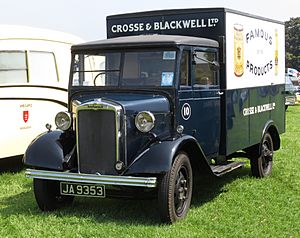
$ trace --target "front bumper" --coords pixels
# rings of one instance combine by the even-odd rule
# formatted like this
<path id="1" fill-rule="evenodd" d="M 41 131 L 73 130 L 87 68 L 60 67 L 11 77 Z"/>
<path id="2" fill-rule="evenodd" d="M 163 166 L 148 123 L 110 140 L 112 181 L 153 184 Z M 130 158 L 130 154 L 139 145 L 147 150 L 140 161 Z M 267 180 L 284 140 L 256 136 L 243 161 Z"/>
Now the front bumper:
<path id="1" fill-rule="evenodd" d="M 157 186 L 157 177 L 144 177 L 122 176 L 117 176 L 86 174 L 66 172 L 62 172 L 52 171 L 41 170 L 27 169 L 25 172 L 26 177 L 31 178 L 62 181 L 69 182 L 87 183 L 107 185 L 124 186 L 154 188 Z"/>

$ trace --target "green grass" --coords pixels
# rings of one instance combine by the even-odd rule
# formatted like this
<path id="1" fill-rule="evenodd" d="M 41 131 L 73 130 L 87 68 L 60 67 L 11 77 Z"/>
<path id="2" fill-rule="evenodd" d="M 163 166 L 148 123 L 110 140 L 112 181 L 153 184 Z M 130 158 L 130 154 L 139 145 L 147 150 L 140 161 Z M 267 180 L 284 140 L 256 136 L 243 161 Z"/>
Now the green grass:
<path id="1" fill-rule="evenodd" d="M 0 237 L 143 237 L 194 237 L 229 238 L 246 237 L 261 238 L 272 237 L 296 238 L 300 237 L 300 129 L 299 121 L 300 115 L 300 105 L 288 108 L 286 133 L 281 136 L 282 142 L 280 150 L 276 152 L 273 167 L 273 172 L 270 177 L 263 179 L 256 179 L 249 176 L 250 172 L 248 167 L 233 172 L 218 179 L 209 177 L 203 178 L 195 185 L 191 209 L 186 219 L 173 225 L 162 225 L 159 220 L 156 201 L 147 201 L 80 198 L 75 200 L 72 206 L 52 213 L 43 213 L 37 208 L 32 189 L 32 180 L 25 178 L 23 168 L 13 172 L 0 172 Z"/>

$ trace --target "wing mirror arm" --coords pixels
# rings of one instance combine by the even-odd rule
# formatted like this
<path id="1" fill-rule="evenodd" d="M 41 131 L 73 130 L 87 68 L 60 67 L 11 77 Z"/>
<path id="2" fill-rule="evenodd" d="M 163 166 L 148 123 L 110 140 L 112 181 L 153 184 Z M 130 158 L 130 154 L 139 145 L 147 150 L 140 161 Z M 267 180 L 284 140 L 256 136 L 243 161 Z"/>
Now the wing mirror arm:
<path id="1" fill-rule="evenodd" d="M 198 52 L 193 52 L 193 60 L 192 62 L 194 65 L 199 64 L 199 61 L 203 61 L 209 64 L 212 70 L 214 71 L 218 71 L 220 69 L 220 65 L 219 62 L 214 60 L 215 61 L 210 61 L 204 58 L 198 56 L 197 53 Z"/>

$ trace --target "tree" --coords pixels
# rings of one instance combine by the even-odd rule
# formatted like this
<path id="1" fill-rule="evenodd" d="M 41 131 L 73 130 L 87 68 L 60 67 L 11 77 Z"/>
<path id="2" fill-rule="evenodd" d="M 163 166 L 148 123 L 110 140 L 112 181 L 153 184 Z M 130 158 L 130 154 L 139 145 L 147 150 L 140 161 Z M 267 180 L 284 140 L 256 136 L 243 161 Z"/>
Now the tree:
<path id="1" fill-rule="evenodd" d="M 295 17 L 297 18 L 290 18 L 290 20 L 285 22 L 285 28 L 286 48 L 286 67 L 289 68 L 294 68 L 298 70 L 300 70 L 300 17 Z"/>

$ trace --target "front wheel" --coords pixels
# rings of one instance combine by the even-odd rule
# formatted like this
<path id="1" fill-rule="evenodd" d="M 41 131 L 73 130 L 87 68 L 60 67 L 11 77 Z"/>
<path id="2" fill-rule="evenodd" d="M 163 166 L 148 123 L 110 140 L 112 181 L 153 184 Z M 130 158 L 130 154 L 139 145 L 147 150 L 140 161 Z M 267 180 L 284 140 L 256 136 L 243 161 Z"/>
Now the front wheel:
<path id="1" fill-rule="evenodd" d="M 166 173 L 160 182 L 158 190 L 158 200 L 159 210 L 161 217 L 162 221 L 168 223 L 173 223 L 184 218 L 189 210 L 192 194 L 192 182 L 193 184 L 192 175 L 192 170 L 189 159 L 187 153 L 181 152 L 176 156 L 170 171 Z"/>
<path id="2" fill-rule="evenodd" d="M 37 203 L 39 207 L 42 211 L 51 211 L 64 206 L 70 205 L 73 201 L 74 197 L 72 196 L 66 196 L 60 195 L 59 182 L 57 181 L 46 180 L 38 179 L 34 179 L 33 184 L 34 188 L 34 192 Z"/>
<path id="3" fill-rule="evenodd" d="M 263 137 L 262 142 L 260 146 L 259 153 L 259 155 L 253 158 L 251 158 L 251 169 L 253 177 L 262 178 L 270 175 L 272 171 L 273 157 L 274 150 L 273 147 L 273 141 L 271 135 L 267 132 Z"/>

